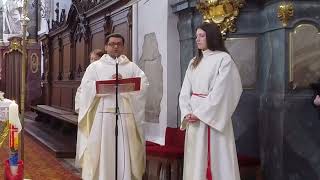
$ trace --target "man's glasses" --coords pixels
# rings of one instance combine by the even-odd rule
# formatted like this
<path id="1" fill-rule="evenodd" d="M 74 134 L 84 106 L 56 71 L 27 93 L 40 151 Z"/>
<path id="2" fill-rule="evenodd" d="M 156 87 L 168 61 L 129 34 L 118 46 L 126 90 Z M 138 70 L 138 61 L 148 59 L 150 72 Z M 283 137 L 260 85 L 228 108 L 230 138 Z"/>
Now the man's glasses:
<path id="1" fill-rule="evenodd" d="M 123 45 L 122 43 L 109 43 L 106 45 L 113 47 L 114 49 L 115 46 L 120 47 L 124 46 Z"/>

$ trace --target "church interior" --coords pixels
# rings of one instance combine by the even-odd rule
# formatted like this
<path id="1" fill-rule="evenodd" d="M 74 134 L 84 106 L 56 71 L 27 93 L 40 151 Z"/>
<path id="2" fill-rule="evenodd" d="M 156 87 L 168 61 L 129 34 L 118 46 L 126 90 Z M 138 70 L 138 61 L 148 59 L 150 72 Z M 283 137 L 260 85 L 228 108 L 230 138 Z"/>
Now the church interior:
<path id="1" fill-rule="evenodd" d="M 320 1 L 311 0 L 0 0 L 0 89 L 4 94 L 4 98 L 14 100 L 19 106 L 19 115 L 22 127 L 18 140 L 19 159 L 23 160 L 21 166 L 23 170 L 23 179 L 44 180 L 81 179 L 81 169 L 75 165 L 78 122 L 78 114 L 75 110 L 75 96 L 84 74 L 90 63 L 89 57 L 92 50 L 97 49 L 104 50 L 106 38 L 110 33 L 120 33 L 124 38 L 124 54 L 144 71 L 150 83 L 146 104 L 144 130 L 146 142 L 146 169 L 143 180 L 182 180 L 185 132 L 180 130 L 179 92 L 190 60 L 196 55 L 197 49 L 195 42 L 196 28 L 204 21 L 217 23 L 225 40 L 225 45 L 238 68 L 240 73 L 243 90 L 239 103 L 232 117 L 241 180 L 320 180 L 320 136 L 318 128 L 320 124 L 320 107 L 313 104 L 314 94 L 320 91 Z M 11 150 L 9 135 L 5 134 L 5 122 L 0 120 L 0 179 L 5 179 L 6 163 Z M 3 110 L 0 101 L 0 119 Z"/>

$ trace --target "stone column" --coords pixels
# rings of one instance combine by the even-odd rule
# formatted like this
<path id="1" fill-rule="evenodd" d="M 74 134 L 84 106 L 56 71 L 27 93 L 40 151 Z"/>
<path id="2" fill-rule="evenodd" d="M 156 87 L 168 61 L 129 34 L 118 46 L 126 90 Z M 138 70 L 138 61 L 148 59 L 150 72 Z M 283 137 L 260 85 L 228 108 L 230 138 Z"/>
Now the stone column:
<path id="1" fill-rule="evenodd" d="M 38 12 L 39 0 L 29 0 L 28 3 L 28 17 L 30 18 L 30 22 L 28 24 L 27 31 L 29 34 L 28 39 L 36 42 L 38 38 L 37 35 L 39 25 L 38 24 Z"/>
<path id="2" fill-rule="evenodd" d="M 202 22 L 201 18 L 203 18 L 201 16 L 195 8 L 196 4 L 196 0 L 186 0 L 182 1 L 180 0 L 176 0 L 171 2 L 173 4 L 171 4 L 174 13 L 178 14 L 179 19 L 178 23 L 178 27 L 180 43 L 180 54 L 181 76 L 181 81 L 183 81 L 184 75 L 190 60 L 195 56 L 196 49 L 195 44 L 195 28 Z"/>

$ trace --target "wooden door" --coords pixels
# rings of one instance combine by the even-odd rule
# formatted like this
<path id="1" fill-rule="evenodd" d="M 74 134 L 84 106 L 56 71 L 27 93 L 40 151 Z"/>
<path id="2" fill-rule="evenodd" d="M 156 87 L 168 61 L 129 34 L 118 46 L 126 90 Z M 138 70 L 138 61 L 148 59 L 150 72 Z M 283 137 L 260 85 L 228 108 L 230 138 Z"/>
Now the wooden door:
<path id="1" fill-rule="evenodd" d="M 13 52 L 6 53 L 4 56 L 4 62 L 3 67 L 5 83 L 5 97 L 9 99 L 14 100 L 20 105 L 20 97 L 21 77 L 21 66 L 22 54 L 18 51 L 11 51 Z"/>

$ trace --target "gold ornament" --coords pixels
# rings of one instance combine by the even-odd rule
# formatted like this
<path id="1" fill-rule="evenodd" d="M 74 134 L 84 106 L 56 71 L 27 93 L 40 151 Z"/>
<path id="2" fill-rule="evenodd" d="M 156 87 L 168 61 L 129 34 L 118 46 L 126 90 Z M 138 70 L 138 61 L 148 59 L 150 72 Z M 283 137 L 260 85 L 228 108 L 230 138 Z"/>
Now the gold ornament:
<path id="1" fill-rule="evenodd" d="M 8 135 L 9 131 L 9 120 L 5 120 L 7 121 L 2 122 L 3 125 L 1 129 L 0 130 L 0 147 L 1 147 Z"/>
<path id="2" fill-rule="evenodd" d="M 288 24 L 288 21 L 293 17 L 294 13 L 294 7 L 292 3 L 293 2 L 284 2 L 280 3 L 280 4 L 278 8 L 278 17 L 282 23 L 282 24 L 285 28 Z"/>
<path id="3" fill-rule="evenodd" d="M 236 32 L 235 21 L 239 14 L 240 8 L 244 7 L 245 1 L 243 0 L 202 0 L 198 3 L 197 4 L 197 8 L 203 16 L 203 20 L 206 22 L 213 22 L 217 24 L 220 28 L 221 34 L 225 37 L 228 32 Z"/>

